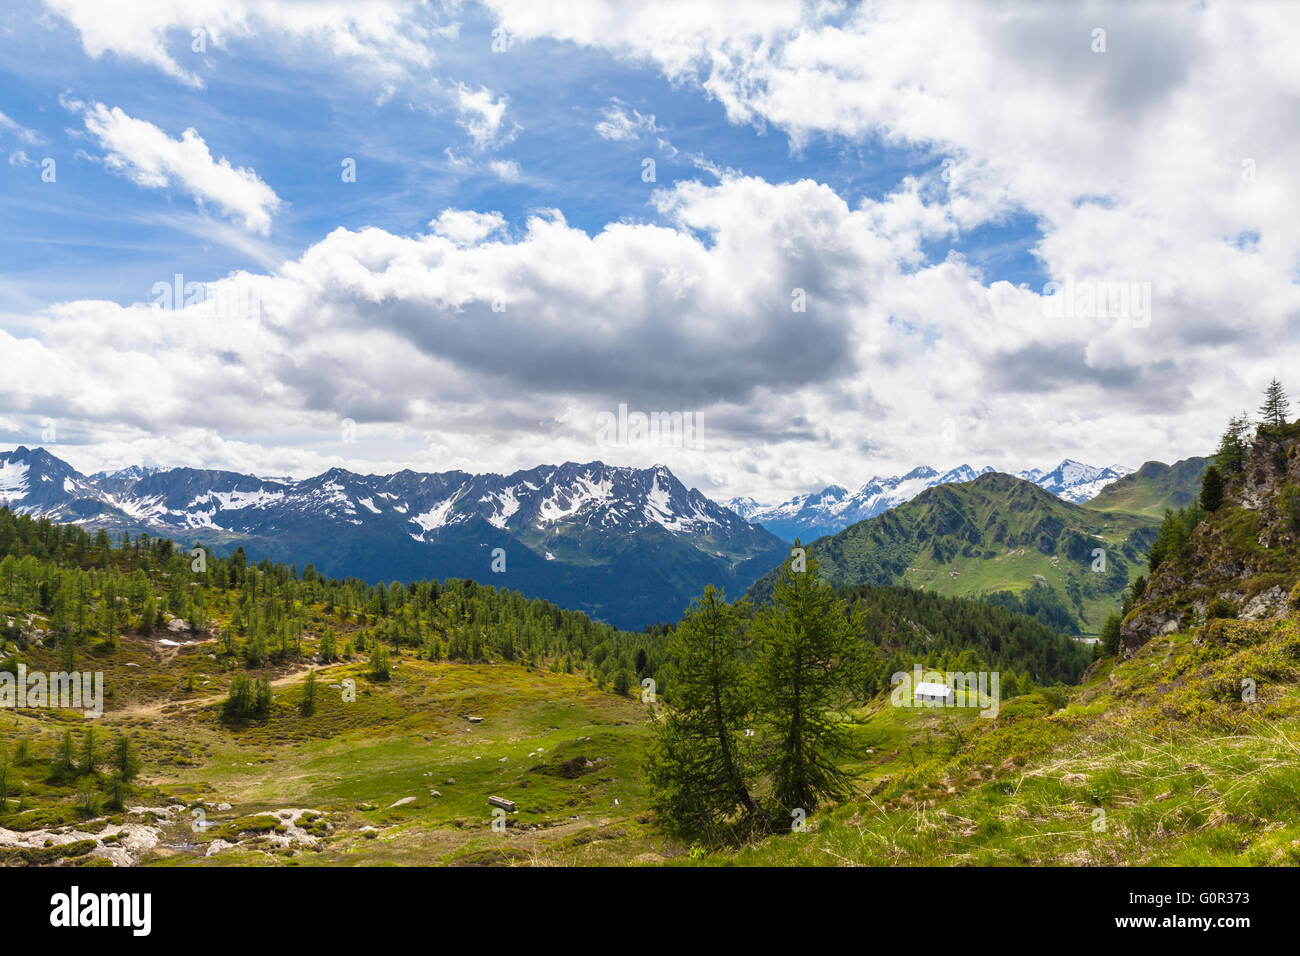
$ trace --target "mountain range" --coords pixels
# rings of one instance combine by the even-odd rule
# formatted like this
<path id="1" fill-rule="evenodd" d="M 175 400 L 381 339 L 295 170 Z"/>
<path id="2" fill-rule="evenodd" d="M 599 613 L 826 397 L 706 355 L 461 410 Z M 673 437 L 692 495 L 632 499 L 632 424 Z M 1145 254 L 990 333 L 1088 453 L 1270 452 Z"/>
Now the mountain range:
<path id="1" fill-rule="evenodd" d="M 994 471 L 990 466 L 977 470 L 967 464 L 943 472 L 923 465 L 901 476 L 873 477 L 853 492 L 839 485 L 831 485 L 818 492 L 796 496 L 777 505 L 763 506 L 750 497 L 732 498 L 725 504 L 752 524 L 759 524 L 787 542 L 800 538 L 805 541 L 835 533 L 861 521 L 875 517 L 912 499 L 927 489 L 943 485 L 968 482 Z M 1130 473 L 1131 469 L 1116 465 L 1100 468 L 1067 459 L 1051 470 L 1033 469 L 1019 472 L 1014 475 L 1076 505 L 1095 497 L 1103 488 Z"/>
<path id="2" fill-rule="evenodd" d="M 898 477 L 874 478 L 853 493 L 837 485 L 765 510 L 749 499 L 734 499 L 725 507 L 681 483 L 665 466 L 637 470 L 597 462 L 547 465 L 506 475 L 452 472 L 363 475 L 337 468 L 307 479 L 270 478 L 219 470 L 140 467 L 85 475 L 43 448 L 0 453 L 0 503 L 20 513 L 111 530 L 162 535 L 224 553 L 241 546 L 250 557 L 313 566 L 325 576 L 402 582 L 427 578 L 471 578 L 543 598 L 631 630 L 677 618 L 709 582 L 739 595 L 788 556 L 785 540 L 833 537 L 816 548 L 834 553 L 842 536 L 870 544 L 848 548 L 858 559 L 827 563 L 836 584 L 907 584 L 965 597 L 995 593 L 1061 631 L 1095 630 L 1094 602 L 1114 599 L 1136 550 L 1105 578 L 1060 573 L 1059 554 L 1090 551 L 1082 546 L 1108 521 L 1097 510 L 1138 511 L 1148 520 L 1127 523 L 1118 544 L 1129 544 L 1127 534 L 1149 525 L 1158 505 L 1191 495 L 1205 466 L 1200 458 L 1170 466 L 1150 462 L 1134 475 L 1117 466 L 1099 469 L 1068 460 L 1050 471 L 1031 470 L 1014 477 L 964 466 L 941 473 L 923 466 Z M 1028 543 L 1041 559 L 984 564 L 985 559 Z M 1040 532 L 1008 537 L 1000 529 L 1035 522 Z M 1075 506 L 1106 487 L 1115 502 Z"/>
<path id="3" fill-rule="evenodd" d="M 44 449 L 21 448 L 0 455 L 0 502 L 17 512 L 110 529 L 167 535 L 187 545 L 194 542 L 222 553 L 242 546 L 250 557 L 313 565 L 320 574 L 377 581 L 456 577 L 475 579 L 547 599 L 628 629 L 677 618 L 708 582 L 737 594 L 784 557 L 787 548 L 773 535 L 683 484 L 664 466 L 642 469 L 613 467 L 598 461 L 539 467 L 509 475 L 403 471 L 387 476 L 361 475 L 337 468 L 306 480 L 272 479 L 220 470 L 135 468 L 86 476 Z"/>

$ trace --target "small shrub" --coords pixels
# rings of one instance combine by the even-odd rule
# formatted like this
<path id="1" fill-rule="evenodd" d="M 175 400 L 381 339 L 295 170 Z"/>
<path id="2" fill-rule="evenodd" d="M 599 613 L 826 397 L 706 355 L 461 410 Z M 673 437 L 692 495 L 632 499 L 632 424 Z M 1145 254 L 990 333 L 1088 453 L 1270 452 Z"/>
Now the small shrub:
<path id="1" fill-rule="evenodd" d="M 1218 619 L 1237 619 L 1239 612 L 1237 605 L 1231 601 L 1224 598 L 1215 598 L 1207 605 L 1205 616 L 1207 620 Z"/>
<path id="2" fill-rule="evenodd" d="M 94 791 L 88 789 L 77 795 L 77 811 L 84 818 L 89 819 L 99 816 L 101 812 L 101 800 L 99 794 Z"/>

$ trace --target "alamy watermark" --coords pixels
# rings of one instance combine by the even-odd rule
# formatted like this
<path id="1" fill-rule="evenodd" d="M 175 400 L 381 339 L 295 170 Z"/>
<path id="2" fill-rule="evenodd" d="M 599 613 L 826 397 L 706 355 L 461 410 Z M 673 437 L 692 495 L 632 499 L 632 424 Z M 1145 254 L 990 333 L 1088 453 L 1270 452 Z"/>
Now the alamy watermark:
<path id="1" fill-rule="evenodd" d="M 699 412 L 679 411 L 629 412 L 626 403 L 620 403 L 617 412 L 603 411 L 596 416 L 597 445 L 623 447 L 652 445 L 662 447 L 685 448 L 698 448 L 702 446 L 703 423 Z"/>
<path id="2" fill-rule="evenodd" d="M 97 718 L 103 715 L 103 672 L 54 672 L 28 671 L 24 663 L 17 663 L 16 673 L 0 670 L 0 707 L 13 709 L 24 708 L 47 708 L 82 711 L 84 717 Z"/>
<path id="3" fill-rule="evenodd" d="M 233 318 L 237 317 L 260 319 L 262 315 L 261 293 L 257 282 L 250 276 L 240 274 L 212 282 L 186 282 L 183 274 L 177 273 L 168 281 L 157 282 L 151 288 L 150 306 L 167 311 L 176 311 L 210 303 L 216 316 Z"/>
<path id="4" fill-rule="evenodd" d="M 78 885 L 72 885 L 69 891 L 57 893 L 50 897 L 50 926 L 57 928 L 92 927 L 96 928 L 113 927 L 130 928 L 134 937 L 150 936 L 151 925 L 152 895 L 147 892 L 114 893 L 106 892 L 82 892 Z"/>
<path id="5" fill-rule="evenodd" d="M 1042 300 L 1045 316 L 1051 319 L 1079 319 L 1103 321 L 1129 321 L 1134 328 L 1149 328 L 1152 318 L 1152 284 L 1148 281 L 1111 281 L 1079 280 L 1067 273 L 1063 282 L 1052 281 L 1043 286 Z"/>
<path id="6" fill-rule="evenodd" d="M 891 704 L 895 707 L 945 707 L 978 708 L 980 718 L 996 718 L 1000 705 L 1000 672 L 952 672 L 924 671 L 920 664 L 915 664 L 911 673 L 898 671 L 891 676 Z"/>

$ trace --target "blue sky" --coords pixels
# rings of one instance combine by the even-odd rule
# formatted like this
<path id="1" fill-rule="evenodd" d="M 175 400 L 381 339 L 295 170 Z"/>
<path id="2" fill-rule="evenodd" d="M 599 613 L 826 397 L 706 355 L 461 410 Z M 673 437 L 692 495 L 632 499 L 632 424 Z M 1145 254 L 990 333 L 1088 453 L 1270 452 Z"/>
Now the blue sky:
<path id="1" fill-rule="evenodd" d="M 238 269 L 256 270 L 295 255 L 336 228 L 375 226 L 407 236 L 424 230 L 429 219 L 446 207 L 498 210 L 516 226 L 534 209 L 558 208 L 570 224 L 592 233 L 617 220 L 657 221 L 647 200 L 652 190 L 685 179 L 717 179 L 694 160 L 775 182 L 810 178 L 830 185 L 848 202 L 885 196 L 905 176 L 934 170 L 942 158 L 934 149 L 824 137 L 797 149 L 780 129 L 728 122 L 722 107 L 695 89 L 672 84 L 651 66 L 548 39 L 514 43 L 507 52 L 492 52 L 493 17 L 472 6 L 461 13 L 458 42 L 438 46 L 439 61 L 424 79 L 378 103 L 382 88 L 366 90 L 334 63 L 300 55 L 290 63 L 257 44 L 192 52 L 193 37 L 183 29 L 166 33 L 167 51 L 206 82 L 201 90 L 160 79 L 156 68 L 111 55 L 93 59 L 83 52 L 77 31 L 64 21 L 25 22 L 15 13 L 0 40 L 0 96 L 7 116 L 43 137 L 39 148 L 21 147 L 32 159 L 56 159 L 57 199 L 37 168 L 13 169 L 0 182 L 0 202 L 10 227 L 0 241 L 5 263 L 3 309 L 16 313 L 71 297 L 109 298 L 123 304 L 147 299 L 153 283 L 177 273 L 206 282 Z M 193 126 L 216 156 L 255 171 L 287 205 L 266 238 L 221 243 L 187 195 L 141 187 L 90 158 L 97 153 L 74 114 L 59 104 L 66 99 L 106 102 L 174 137 Z M 1033 217 L 1023 215 L 926 246 L 928 259 L 939 262 L 954 248 L 994 278 L 1041 285 L 1046 280 L 1030 249 L 1037 235 Z M 443 92 L 460 84 L 508 98 L 505 144 L 478 152 Z M 605 139 L 595 131 L 610 107 L 654 119 L 656 128 L 626 142 Z M 482 168 L 485 160 L 515 162 L 521 171 L 515 183 Z M 340 163 L 349 156 L 358 163 L 356 183 L 342 183 Z M 656 183 L 642 181 L 642 160 L 655 159 Z M 472 168 L 458 167 L 445 151 L 479 162 Z"/>
<path id="2" fill-rule="evenodd" d="M 138 462 L 305 475 L 328 468 L 502 471 L 565 459 L 668 466 L 707 493 L 772 499 L 918 466 L 1048 467 L 1065 457 L 1129 465 L 1205 452 L 1226 417 L 1247 405 L 1295 347 L 1300 240 L 1293 170 L 1300 157 L 1288 45 L 1300 31 L 1280 5 L 1025 5 L 761 2 L 739 12 L 721 1 L 659 7 L 593 0 L 578 4 L 198 0 L 105 5 L 86 0 L 23 0 L 0 19 L 0 446 L 32 443 L 56 421 L 63 455 L 86 471 Z M 701 415 L 707 440 L 602 447 L 593 421 L 618 406 Z M 195 307 L 160 314 L 153 288 L 179 274 L 258 308 Z M 1051 282 L 1088 296 L 1063 310 L 1043 295 Z"/>

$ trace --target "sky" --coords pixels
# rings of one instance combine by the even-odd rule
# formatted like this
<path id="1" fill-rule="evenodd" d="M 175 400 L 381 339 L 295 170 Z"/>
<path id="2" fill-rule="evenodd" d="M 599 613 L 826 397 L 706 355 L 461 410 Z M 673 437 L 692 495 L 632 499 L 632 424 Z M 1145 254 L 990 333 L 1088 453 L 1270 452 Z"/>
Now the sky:
<path id="1" fill-rule="evenodd" d="M 749 496 L 765 502 L 918 466 L 1050 467 L 1064 458 L 1128 466 L 1210 452 L 1228 417 L 1255 406 L 1272 376 L 1300 391 L 1300 8 L 1284 3 L 783 3 L 488 0 L 484 3 L 320 0 L 16 0 L 0 18 L 0 450 L 40 444 L 85 472 L 143 464 L 305 476 L 329 469 L 502 472 L 571 460 L 643 467 L 660 463 L 711 497 Z"/>

